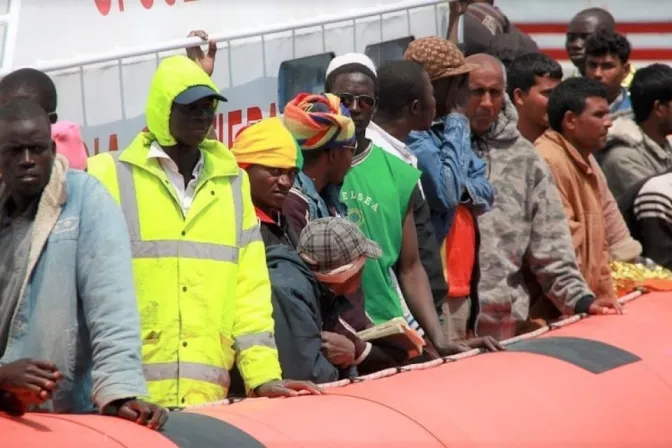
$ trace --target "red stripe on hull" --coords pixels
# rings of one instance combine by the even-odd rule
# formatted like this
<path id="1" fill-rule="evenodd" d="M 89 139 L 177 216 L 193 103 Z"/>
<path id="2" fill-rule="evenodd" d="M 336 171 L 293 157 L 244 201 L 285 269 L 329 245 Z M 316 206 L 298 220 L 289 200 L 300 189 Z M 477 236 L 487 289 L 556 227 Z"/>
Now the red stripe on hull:
<path id="1" fill-rule="evenodd" d="M 617 31 L 626 34 L 631 33 L 654 34 L 659 34 L 672 33 L 672 22 L 627 22 L 617 24 Z M 524 32 L 530 34 L 539 34 L 543 33 L 554 34 L 563 34 L 567 33 L 568 23 L 516 23 L 515 25 Z"/>
<path id="2" fill-rule="evenodd" d="M 639 48 L 641 49 L 634 48 L 632 52 L 630 60 L 635 61 L 668 61 L 672 60 L 672 48 Z M 558 60 L 567 60 L 569 58 L 565 50 L 558 48 L 547 49 L 542 48 L 542 51 L 546 54 Z"/>

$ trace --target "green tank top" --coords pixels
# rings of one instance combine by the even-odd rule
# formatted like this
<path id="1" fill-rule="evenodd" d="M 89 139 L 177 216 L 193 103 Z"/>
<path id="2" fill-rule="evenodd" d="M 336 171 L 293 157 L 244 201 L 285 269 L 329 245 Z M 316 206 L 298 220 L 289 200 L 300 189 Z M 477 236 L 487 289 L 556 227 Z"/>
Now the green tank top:
<path id="1" fill-rule="evenodd" d="M 365 297 L 366 312 L 376 325 L 396 317 L 404 317 L 401 300 L 391 276 L 391 270 L 398 260 L 401 248 L 403 221 L 414 189 L 420 177 L 419 171 L 398 158 L 387 153 L 378 146 L 372 144 L 365 152 L 355 157 L 351 168 L 346 175 L 340 194 L 340 200 L 347 208 L 349 219 L 356 223 L 366 236 L 381 246 L 383 254 L 378 260 L 367 260 L 362 275 L 362 287 Z"/>

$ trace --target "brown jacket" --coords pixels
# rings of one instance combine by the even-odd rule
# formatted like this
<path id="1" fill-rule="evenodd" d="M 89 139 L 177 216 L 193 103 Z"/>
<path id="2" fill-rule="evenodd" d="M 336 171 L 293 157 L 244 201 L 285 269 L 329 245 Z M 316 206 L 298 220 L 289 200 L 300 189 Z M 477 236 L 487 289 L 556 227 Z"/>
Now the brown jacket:
<path id="1" fill-rule="evenodd" d="M 539 152 L 547 163 L 554 178 L 561 197 L 569 224 L 578 265 L 588 285 L 598 298 L 610 298 L 615 296 L 609 264 L 609 250 L 606 234 L 606 225 L 600 190 L 600 170 L 593 156 L 585 160 L 577 150 L 557 132 L 548 129 L 535 143 Z"/>

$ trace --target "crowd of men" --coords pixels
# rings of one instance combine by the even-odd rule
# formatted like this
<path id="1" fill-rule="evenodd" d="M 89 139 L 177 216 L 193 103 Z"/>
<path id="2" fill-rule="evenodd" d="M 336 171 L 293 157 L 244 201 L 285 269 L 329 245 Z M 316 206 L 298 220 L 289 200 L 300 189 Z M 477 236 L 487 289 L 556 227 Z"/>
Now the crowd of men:
<path id="1" fill-rule="evenodd" d="M 126 149 L 82 159 L 77 126 L 58 122 L 56 88 L 47 75 L 34 69 L 21 69 L 0 80 L 0 410 L 17 416 L 27 411 L 102 412 L 158 428 L 166 421 L 168 410 L 241 396 L 291 396 L 323 393 L 318 384 L 480 348 L 491 351 L 504 350 L 499 342 L 570 314 L 620 312 L 610 273 L 610 261 L 636 262 L 644 256 L 672 268 L 672 148 L 672 67 L 656 64 L 634 71 L 627 38 L 615 31 L 615 20 L 598 7 L 580 12 L 570 23 L 566 46 L 578 72 L 563 81 L 561 65 L 544 54 L 489 1 L 452 2 L 448 39 L 433 36 L 412 41 L 402 59 L 377 66 L 365 55 L 353 53 L 335 57 L 327 69 L 323 95 L 301 93 L 286 106 L 281 117 L 266 118 L 241 129 L 230 149 L 212 137 L 211 126 L 219 103 L 226 101 L 211 79 L 215 55 L 214 42 L 206 54 L 196 48 L 161 61 L 151 83 L 146 110 L 147 127 Z M 401 317 L 427 341 L 421 355 L 387 342 L 361 340 L 359 332 Z M 456 44 L 455 27 L 463 14 L 471 27 L 486 27 L 462 52 Z"/>

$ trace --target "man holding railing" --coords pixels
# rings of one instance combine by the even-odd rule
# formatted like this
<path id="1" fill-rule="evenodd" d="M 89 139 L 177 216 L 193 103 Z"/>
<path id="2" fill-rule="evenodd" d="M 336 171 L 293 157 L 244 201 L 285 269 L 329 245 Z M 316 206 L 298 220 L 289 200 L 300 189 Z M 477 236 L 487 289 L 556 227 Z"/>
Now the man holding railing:
<path id="1" fill-rule="evenodd" d="M 142 324 L 143 362 L 151 400 L 168 407 L 180 407 L 226 399 L 230 380 L 229 371 L 236 361 L 249 395 L 268 396 L 292 396 L 303 390 L 320 393 L 310 382 L 281 381 L 281 371 L 275 344 L 269 280 L 259 226 L 251 200 L 249 180 L 228 149 L 216 140 L 207 138 L 219 100 L 226 101 L 210 78 L 198 64 L 183 56 L 173 56 L 161 62 L 151 84 L 146 111 L 148 131 L 140 133 L 127 149 L 120 153 L 105 153 L 89 159 L 88 170 L 103 183 L 122 206 L 131 239 L 134 273 Z"/>

